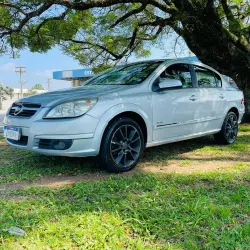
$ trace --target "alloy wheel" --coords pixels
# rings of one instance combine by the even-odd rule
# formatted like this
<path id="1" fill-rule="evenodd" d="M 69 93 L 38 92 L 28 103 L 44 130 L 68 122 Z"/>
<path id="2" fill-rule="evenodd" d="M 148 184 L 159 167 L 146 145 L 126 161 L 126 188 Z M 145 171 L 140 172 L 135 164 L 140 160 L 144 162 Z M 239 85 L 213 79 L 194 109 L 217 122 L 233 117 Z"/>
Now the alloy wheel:
<path id="1" fill-rule="evenodd" d="M 230 114 L 232 115 L 229 115 L 227 121 L 225 129 L 225 135 L 229 143 L 233 143 L 235 141 L 238 131 L 238 123 L 237 118 L 234 114 Z"/>
<path id="2" fill-rule="evenodd" d="M 127 168 L 134 164 L 138 159 L 140 156 L 140 154 L 142 146 L 142 140 L 140 136 L 140 134 L 136 127 L 135 127 L 131 125 L 122 125 L 115 131 L 113 135 L 111 140 L 110 147 L 111 156 L 117 167 L 122 168 Z"/>

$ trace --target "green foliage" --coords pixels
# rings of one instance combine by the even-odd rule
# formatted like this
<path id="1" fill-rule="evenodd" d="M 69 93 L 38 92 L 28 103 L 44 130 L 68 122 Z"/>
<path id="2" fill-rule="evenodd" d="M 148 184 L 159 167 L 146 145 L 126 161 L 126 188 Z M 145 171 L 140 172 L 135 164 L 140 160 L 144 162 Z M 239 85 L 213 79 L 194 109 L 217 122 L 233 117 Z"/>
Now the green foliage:
<path id="1" fill-rule="evenodd" d="M 37 94 L 37 91 L 34 89 L 30 88 L 30 90 L 29 88 L 27 92 L 22 95 L 25 97 L 35 95 Z"/>
<path id="2" fill-rule="evenodd" d="M 33 89 L 40 90 L 44 90 L 44 88 L 42 84 L 36 84 L 31 88 Z"/>
<path id="3" fill-rule="evenodd" d="M 9 87 L 8 86 L 4 88 L 3 85 L 0 84 L 0 110 L 2 109 L 2 105 L 4 100 L 6 100 L 9 95 L 12 99 L 13 95 L 14 89 Z"/>
<path id="4" fill-rule="evenodd" d="M 173 32 L 184 39 L 192 52 L 198 55 L 200 60 L 234 79 L 241 89 L 245 90 L 245 81 L 249 81 L 250 27 L 249 19 L 250 11 L 250 4 L 248 0 L 212 1 L 205 0 L 155 1 L 133 0 L 124 2 L 107 0 L 97 1 L 52 1 L 26 0 L 11 0 L 0 2 L 0 35 L 1 41 L 0 54 L 10 54 L 15 57 L 20 49 L 29 49 L 33 52 L 44 53 L 56 46 L 60 47 L 63 52 L 79 61 L 82 65 L 91 67 L 98 71 L 111 67 L 133 56 L 147 58 L 150 54 L 150 47 L 160 47 Z M 238 67 L 239 63 L 245 66 Z"/>
<path id="5" fill-rule="evenodd" d="M 38 94 L 37 90 L 44 90 L 44 88 L 42 84 L 37 84 L 35 85 L 29 89 L 28 90 L 27 92 L 23 94 L 25 98 L 27 96 L 31 96 L 37 94 Z"/>

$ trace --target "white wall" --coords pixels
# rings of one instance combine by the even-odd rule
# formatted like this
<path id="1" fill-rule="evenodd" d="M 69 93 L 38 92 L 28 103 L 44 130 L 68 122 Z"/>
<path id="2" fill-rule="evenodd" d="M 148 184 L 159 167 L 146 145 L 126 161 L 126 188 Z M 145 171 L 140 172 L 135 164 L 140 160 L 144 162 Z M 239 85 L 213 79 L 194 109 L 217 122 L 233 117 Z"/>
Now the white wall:
<path id="1" fill-rule="evenodd" d="M 7 110 L 12 104 L 14 102 L 18 99 L 13 97 L 11 100 L 9 96 L 6 101 L 5 99 L 3 102 L 3 108 L 4 109 L 0 110 L 6 112 Z"/>

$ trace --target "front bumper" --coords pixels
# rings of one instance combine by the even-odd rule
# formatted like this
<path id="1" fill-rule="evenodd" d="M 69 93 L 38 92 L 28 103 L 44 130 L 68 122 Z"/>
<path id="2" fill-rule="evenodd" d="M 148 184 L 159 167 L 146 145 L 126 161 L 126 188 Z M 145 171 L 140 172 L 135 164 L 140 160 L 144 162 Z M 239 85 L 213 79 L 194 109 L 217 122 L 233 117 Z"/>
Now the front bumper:
<path id="1" fill-rule="evenodd" d="M 42 119 L 43 115 L 47 112 L 48 108 L 42 108 L 39 113 L 30 118 L 23 118 L 10 116 L 6 116 L 4 121 L 4 125 L 6 125 L 21 128 L 21 134 L 23 138 L 27 138 L 27 142 L 24 146 L 11 140 L 6 140 L 8 144 L 15 147 L 24 149 L 32 151 L 40 154 L 47 155 L 61 156 L 78 157 L 95 156 L 99 154 L 100 143 L 99 139 L 95 137 L 95 131 L 98 124 L 99 120 L 87 114 L 83 116 L 78 118 L 64 119 Z M 39 148 L 39 143 L 40 139 L 53 140 L 58 140 L 69 139 L 73 141 L 72 145 L 69 149 L 65 150 L 43 149 Z"/>

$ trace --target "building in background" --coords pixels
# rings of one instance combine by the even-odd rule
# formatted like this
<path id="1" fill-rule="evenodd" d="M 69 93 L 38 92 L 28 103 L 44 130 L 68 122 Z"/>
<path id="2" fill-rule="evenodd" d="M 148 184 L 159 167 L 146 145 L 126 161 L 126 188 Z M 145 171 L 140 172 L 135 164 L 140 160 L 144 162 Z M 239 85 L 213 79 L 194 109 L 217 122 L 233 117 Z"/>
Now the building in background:
<path id="1" fill-rule="evenodd" d="M 21 92 L 19 88 L 13 88 L 14 90 L 12 99 L 15 100 L 19 100 L 17 99 L 21 98 Z M 35 90 L 37 94 L 41 94 L 47 92 L 46 90 L 36 90 L 38 89 Z M 25 94 L 29 92 L 29 89 L 23 89 L 23 94 Z"/>
<path id="2" fill-rule="evenodd" d="M 72 88 L 78 86 L 83 82 L 93 77 L 94 75 L 91 68 L 85 68 L 83 69 L 67 70 L 63 71 L 59 71 L 53 72 L 53 79 L 71 81 Z"/>

